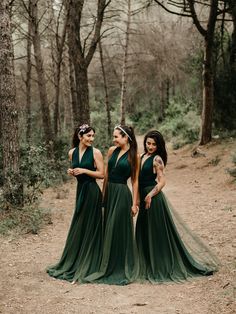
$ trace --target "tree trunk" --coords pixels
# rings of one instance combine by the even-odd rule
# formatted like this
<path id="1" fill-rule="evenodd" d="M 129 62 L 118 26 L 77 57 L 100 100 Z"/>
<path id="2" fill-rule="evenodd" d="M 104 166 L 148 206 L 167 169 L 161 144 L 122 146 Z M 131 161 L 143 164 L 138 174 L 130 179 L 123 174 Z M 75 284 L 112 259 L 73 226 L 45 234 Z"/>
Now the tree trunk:
<path id="1" fill-rule="evenodd" d="M 130 28 L 131 14 L 131 0 L 127 0 L 128 8 L 127 15 L 126 30 L 126 34 L 125 41 L 123 65 L 122 69 L 121 92 L 121 101 L 120 105 L 121 109 L 121 124 L 125 125 L 125 120 L 126 110 L 125 106 L 126 98 L 126 90 L 127 80 L 126 82 L 127 70 L 128 53 L 129 43 Z"/>
<path id="2" fill-rule="evenodd" d="M 205 52 L 203 70 L 203 99 L 202 116 L 202 120 L 200 138 L 200 145 L 203 145 L 211 141 L 212 127 L 213 110 L 214 102 L 214 87 L 213 80 L 212 57 L 212 48 L 207 40 L 205 42 Z"/>
<path id="3" fill-rule="evenodd" d="M 212 137 L 212 123 L 213 119 L 214 97 L 214 80 L 213 57 L 213 53 L 214 35 L 217 16 L 218 0 L 211 0 L 211 5 L 206 34 L 204 38 L 205 40 L 205 47 L 203 67 L 203 98 L 202 117 L 202 121 L 200 133 L 200 145 L 204 145 L 211 141 Z"/>
<path id="4" fill-rule="evenodd" d="M 31 80 L 32 68 L 32 64 L 31 55 L 32 57 L 31 50 L 32 43 L 31 30 L 32 26 L 31 25 L 31 21 L 29 18 L 28 23 L 28 28 L 27 47 L 27 64 L 26 83 L 26 129 L 26 140 L 28 144 L 31 142 Z"/>
<path id="5" fill-rule="evenodd" d="M 168 77 L 166 80 L 166 105 L 168 106 L 170 102 L 170 80 Z"/>
<path id="6" fill-rule="evenodd" d="M 236 4 L 232 4 L 234 3 L 232 1 L 230 13 L 232 17 L 233 21 L 233 28 L 231 45 L 230 50 L 230 64 L 232 71 L 236 72 Z"/>
<path id="7" fill-rule="evenodd" d="M 79 108 L 77 98 L 76 88 L 75 83 L 74 68 L 73 63 L 70 56 L 69 57 L 69 75 L 70 83 L 71 99 L 73 115 L 74 126 L 76 127 L 78 125 L 79 121 Z"/>
<path id="8" fill-rule="evenodd" d="M 109 98 L 108 94 L 108 90 L 106 76 L 104 64 L 103 52 L 102 47 L 101 41 L 99 41 L 99 45 L 100 59 L 102 71 L 103 80 L 105 96 L 105 101 L 107 117 L 107 131 L 109 138 L 111 135 L 111 118 Z"/>
<path id="9" fill-rule="evenodd" d="M 75 75 L 75 83 L 77 95 L 77 104 L 79 108 L 79 112 L 78 123 L 90 123 L 89 93 L 88 82 L 88 67 L 92 59 L 98 43 L 100 39 L 100 33 L 103 20 L 104 13 L 106 6 L 112 1 L 110 0 L 106 3 L 106 0 L 97 0 L 97 11 L 96 18 L 94 23 L 93 28 L 86 38 L 84 42 L 81 41 L 81 20 L 84 3 L 84 0 L 67 0 L 67 4 L 69 12 L 68 17 L 68 38 L 69 54 L 73 62 L 74 69 Z M 93 36 L 90 41 L 90 43 L 88 46 L 86 43 L 88 39 L 93 32 Z"/>
<path id="10" fill-rule="evenodd" d="M 39 27 L 38 12 L 37 6 L 38 0 L 31 0 L 31 10 L 32 28 L 32 32 L 34 52 L 35 58 L 38 81 L 39 92 L 40 98 L 42 115 L 45 140 L 49 157 L 52 157 L 53 153 L 52 149 L 53 139 L 53 134 L 52 130 L 50 112 L 49 108 L 49 104 L 47 95 L 46 86 L 45 72 L 43 62 L 41 47 L 41 40 L 39 31 Z"/>
<path id="11" fill-rule="evenodd" d="M 60 24 L 60 17 L 64 7 L 64 3 L 61 4 L 59 9 L 58 18 L 55 18 L 54 9 L 54 0 L 49 0 L 48 2 L 50 10 L 49 17 L 52 22 L 51 23 L 53 27 L 53 33 L 50 38 L 51 40 L 51 45 L 52 49 L 51 49 L 53 69 L 54 73 L 55 96 L 54 107 L 54 134 L 56 138 L 61 127 L 60 108 L 60 92 L 61 70 L 61 66 L 63 58 L 64 47 L 65 43 L 66 34 L 68 18 L 68 12 L 66 9 L 66 15 L 64 19 L 61 32 L 59 34 Z M 55 36 L 54 34 L 55 31 Z"/>
<path id="12" fill-rule="evenodd" d="M 76 91 L 79 110 L 79 116 L 78 120 L 79 124 L 90 123 L 90 117 L 89 98 L 88 77 L 88 70 L 85 64 L 79 64 L 76 60 L 74 63 L 75 74 L 76 90 Z"/>
<path id="13" fill-rule="evenodd" d="M 73 120 L 72 103 L 71 99 L 70 86 L 68 68 L 68 63 L 62 62 L 62 81 L 63 87 L 61 95 L 62 104 L 63 124 L 63 130 L 65 131 L 69 129 L 70 129 L 74 122 Z"/>
<path id="14" fill-rule="evenodd" d="M 23 205 L 23 186 L 20 181 L 19 172 L 19 145 L 18 122 L 18 113 L 16 105 L 16 89 L 14 73 L 13 58 L 13 50 L 11 34 L 11 24 L 9 12 L 9 0 L 0 0 L 0 44 L 1 42 L 0 51 L 0 92 L 1 116 L 2 142 L 3 164 L 3 176 L 4 182 L 3 191 L 4 199 L 11 204 L 21 206 Z"/>

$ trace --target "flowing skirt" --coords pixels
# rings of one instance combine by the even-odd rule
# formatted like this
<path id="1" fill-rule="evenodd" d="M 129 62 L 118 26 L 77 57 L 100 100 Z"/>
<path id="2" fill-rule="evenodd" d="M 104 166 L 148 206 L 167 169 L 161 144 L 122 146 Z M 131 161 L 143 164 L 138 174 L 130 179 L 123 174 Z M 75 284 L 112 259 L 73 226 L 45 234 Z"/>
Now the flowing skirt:
<path id="1" fill-rule="evenodd" d="M 189 278 L 204 275 L 211 275 L 217 268 L 214 258 L 203 243 L 188 230 L 187 231 L 189 239 L 191 238 L 192 243 L 197 249 L 199 256 L 197 254 L 193 257 L 182 240 L 174 222 L 172 215 L 172 210 L 162 191 L 153 197 L 150 208 L 146 210 L 144 200 L 146 195 L 151 191 L 153 187 L 147 187 L 142 189 L 140 194 L 141 204 L 136 226 L 136 237 L 138 249 L 140 267 L 139 274 L 139 281 L 147 280 L 153 283 L 158 283 L 172 281 L 180 282 Z M 201 261 L 200 251 L 203 257 L 205 257 L 206 262 Z"/>
<path id="2" fill-rule="evenodd" d="M 63 252 L 60 260 L 56 265 L 48 267 L 47 271 L 50 276 L 60 279 L 63 279 L 69 281 L 74 281 L 83 282 L 85 277 L 94 272 L 97 271 L 101 261 L 102 239 L 102 195 L 100 189 L 95 181 L 90 181 L 82 184 L 78 183 L 76 197 L 76 204 L 74 213 Z"/>
<path id="3" fill-rule="evenodd" d="M 131 214 L 132 198 L 131 193 L 127 185 L 123 184 L 109 182 L 106 189 L 104 205 L 104 241 L 102 259 L 99 271 L 85 278 L 89 282 L 93 282 L 118 285 L 124 285 L 130 283 L 136 279 L 138 269 L 137 258 L 137 251 L 134 239 L 133 219 Z"/>

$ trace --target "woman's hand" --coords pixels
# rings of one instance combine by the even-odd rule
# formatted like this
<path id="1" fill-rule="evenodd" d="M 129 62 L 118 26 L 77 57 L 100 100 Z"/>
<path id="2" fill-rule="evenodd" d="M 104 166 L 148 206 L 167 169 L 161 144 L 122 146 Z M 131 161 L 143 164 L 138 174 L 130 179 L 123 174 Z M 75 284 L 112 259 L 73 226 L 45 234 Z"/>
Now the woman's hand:
<path id="1" fill-rule="evenodd" d="M 150 194 L 147 194 L 145 198 L 145 209 L 149 209 L 151 205 L 152 197 Z"/>
<path id="2" fill-rule="evenodd" d="M 139 207 L 137 205 L 133 205 L 131 208 L 132 215 L 133 217 L 138 213 Z"/>
<path id="3" fill-rule="evenodd" d="M 70 175 L 74 176 L 74 169 L 70 168 L 67 170 L 67 174 Z"/>
<path id="4" fill-rule="evenodd" d="M 83 168 L 74 168 L 73 171 L 74 176 L 79 176 L 77 175 L 85 174 L 87 169 Z"/>

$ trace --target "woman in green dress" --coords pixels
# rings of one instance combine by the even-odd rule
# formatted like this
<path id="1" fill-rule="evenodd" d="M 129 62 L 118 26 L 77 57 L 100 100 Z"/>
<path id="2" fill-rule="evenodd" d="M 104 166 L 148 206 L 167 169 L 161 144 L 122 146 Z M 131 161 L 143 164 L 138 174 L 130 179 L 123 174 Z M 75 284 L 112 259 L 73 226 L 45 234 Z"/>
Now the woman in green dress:
<path id="1" fill-rule="evenodd" d="M 90 126 L 86 124 L 76 128 L 73 139 L 73 147 L 69 152 L 69 158 L 72 162 L 71 168 L 68 169 L 67 173 L 77 178 L 77 182 L 76 203 L 73 217 L 63 252 L 60 261 L 55 265 L 48 268 L 47 271 L 50 276 L 60 279 L 64 279 L 73 283 L 77 282 L 82 282 L 86 276 L 97 271 L 101 261 L 102 239 L 102 193 L 96 181 L 97 178 L 103 179 L 104 175 L 104 169 L 103 158 L 101 152 L 92 146 L 94 140 L 95 130 Z"/>
<path id="2" fill-rule="evenodd" d="M 193 236 L 191 232 L 181 220 L 175 215 L 162 190 L 165 184 L 164 168 L 167 162 L 167 155 L 164 138 L 158 131 L 151 131 L 144 137 L 144 154 L 141 156 L 139 180 L 140 204 L 140 209 L 136 226 L 136 238 L 137 242 L 140 266 L 139 275 L 139 280 L 147 280 L 153 283 L 159 283 L 169 281 L 182 281 L 192 277 L 204 275 L 211 275 L 217 268 L 214 258 L 210 253 L 208 249 L 197 237 Z M 180 237 L 179 229 L 177 232 L 177 224 L 182 227 L 183 232 Z M 185 236 L 188 236 L 188 240 L 184 242 Z"/>
<path id="3" fill-rule="evenodd" d="M 111 147 L 108 152 L 108 165 L 105 177 L 104 188 L 104 239 L 102 259 L 99 271 L 85 278 L 89 282 L 93 282 L 109 284 L 122 285 L 128 284 L 136 279 L 138 269 L 137 260 L 137 253 L 134 239 L 133 216 L 136 215 L 138 209 L 137 205 L 138 189 L 138 167 L 137 144 L 134 133 L 132 128 L 127 126 L 120 125 L 115 127 L 113 137 L 115 146 Z M 131 177 L 133 197 L 126 181 Z"/>

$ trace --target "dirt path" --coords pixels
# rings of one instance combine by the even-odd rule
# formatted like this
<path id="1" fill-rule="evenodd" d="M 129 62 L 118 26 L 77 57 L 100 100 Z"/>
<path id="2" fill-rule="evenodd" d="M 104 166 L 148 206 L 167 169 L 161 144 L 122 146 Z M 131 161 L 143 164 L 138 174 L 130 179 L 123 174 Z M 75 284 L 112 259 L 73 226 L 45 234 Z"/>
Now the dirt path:
<path id="1" fill-rule="evenodd" d="M 26 235 L 18 238 L 8 237 L 0 237 L 0 244 L 1 251 L 0 260 L 0 313 L 31 313 L 64 314 L 79 313 L 83 314 L 102 313 L 121 313 L 190 314 L 235 313 L 236 307 L 234 301 L 236 294 L 235 274 L 236 270 L 235 250 L 236 216 L 236 185 L 230 182 L 230 178 L 224 170 L 231 165 L 231 153 L 235 149 L 235 145 L 232 141 L 224 144 L 213 144 L 203 149 L 207 157 L 191 158 L 191 149 L 186 147 L 177 151 L 169 153 L 169 163 L 166 171 L 167 185 L 164 190 L 166 194 L 182 217 L 188 224 L 215 252 L 221 261 L 222 265 L 219 272 L 213 276 L 179 284 L 152 285 L 148 284 L 132 284 L 124 287 L 103 285 L 72 285 L 67 282 L 53 279 L 45 273 L 45 268 L 56 261 L 60 257 L 68 230 L 74 206 L 75 194 L 75 184 L 73 180 L 56 190 L 50 189 L 44 192 L 42 205 L 52 209 L 53 217 L 53 224 L 44 227 L 38 235 Z"/>

